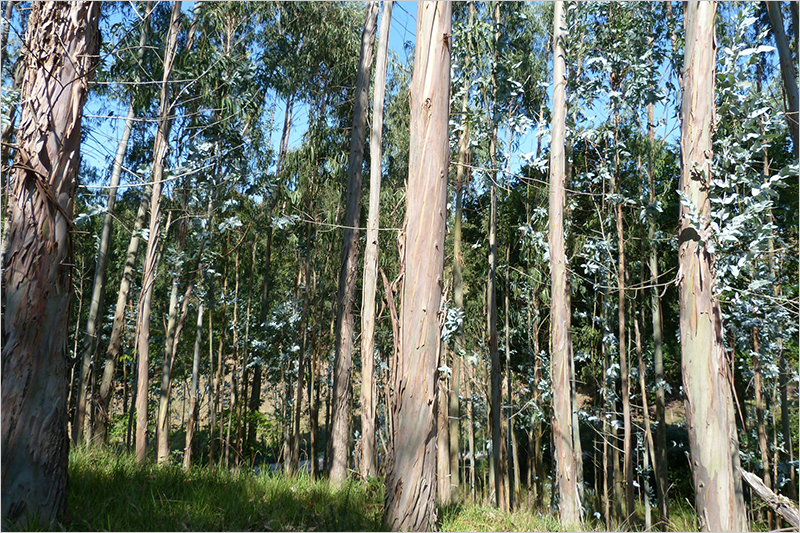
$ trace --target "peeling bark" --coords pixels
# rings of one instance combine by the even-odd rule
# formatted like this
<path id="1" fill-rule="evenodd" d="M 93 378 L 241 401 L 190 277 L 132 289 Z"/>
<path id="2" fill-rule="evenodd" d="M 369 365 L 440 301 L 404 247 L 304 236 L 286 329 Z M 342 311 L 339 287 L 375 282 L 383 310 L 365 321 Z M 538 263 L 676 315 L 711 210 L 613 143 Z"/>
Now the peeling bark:
<path id="1" fill-rule="evenodd" d="M 703 531 L 747 531 L 747 526 L 739 465 L 739 450 L 731 387 L 732 373 L 725 356 L 722 319 L 719 303 L 713 296 L 714 274 L 714 256 L 704 244 L 710 237 L 707 224 L 710 208 L 708 193 L 711 178 L 712 144 L 711 136 L 714 120 L 714 91 L 715 55 L 714 32 L 715 2 L 692 2 L 686 4 L 685 24 L 686 40 L 683 80 L 680 190 L 682 194 L 679 246 L 679 273 L 680 337 L 686 414 L 697 511 Z M 701 226 L 696 226 L 691 219 L 700 220 Z"/>
<path id="2" fill-rule="evenodd" d="M 26 54 L 21 89 L 20 121 L 17 133 L 18 148 L 13 165 L 7 222 L 7 252 L 3 265 L 5 309 L 2 348 L 2 521 L 25 529 L 29 517 L 51 527 L 65 511 L 69 441 L 67 435 L 67 332 L 72 291 L 72 220 L 80 155 L 81 117 L 99 45 L 99 4 L 90 2 L 33 3 L 26 33 Z"/>
<path id="3" fill-rule="evenodd" d="M 405 269 L 402 298 L 400 351 L 392 378 L 394 382 L 394 420 L 391 461 L 386 479 L 384 524 L 393 530 L 433 531 L 437 522 L 436 479 L 437 348 L 440 342 L 439 311 L 443 279 L 445 229 L 447 214 L 447 183 L 450 152 L 448 138 L 452 2 L 418 2 L 415 58 L 410 90 L 410 144 L 405 226 L 405 240 L 401 257 Z"/>

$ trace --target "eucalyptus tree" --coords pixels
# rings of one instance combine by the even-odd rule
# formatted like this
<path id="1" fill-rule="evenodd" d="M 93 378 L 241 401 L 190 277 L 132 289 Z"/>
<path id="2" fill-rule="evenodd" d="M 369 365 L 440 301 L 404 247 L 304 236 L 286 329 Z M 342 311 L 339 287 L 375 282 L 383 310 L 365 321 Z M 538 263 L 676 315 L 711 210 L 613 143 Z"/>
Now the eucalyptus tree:
<path id="1" fill-rule="evenodd" d="M 348 165 L 347 187 L 342 254 L 342 263 L 339 275 L 339 290 L 337 298 L 336 341 L 331 438 L 333 460 L 330 472 L 330 479 L 334 485 L 342 485 L 346 479 L 350 433 L 351 407 L 351 377 L 354 325 L 354 310 L 357 276 L 358 244 L 358 232 L 364 143 L 367 115 L 370 70 L 379 8 L 379 2 L 367 2 L 366 18 L 362 36 L 355 95 L 355 108 L 353 114 L 353 124 Z"/>
<path id="2" fill-rule="evenodd" d="M 447 213 L 447 183 L 450 152 L 448 138 L 452 2 L 419 2 L 417 8 L 416 46 L 410 96 L 410 121 L 409 177 L 401 261 L 404 269 L 400 347 L 394 374 L 393 436 L 389 471 L 386 478 L 384 523 L 393 530 L 433 530 L 437 519 L 436 494 L 436 475 L 437 351 L 440 345 L 439 311 L 443 278 L 444 242 Z"/>
<path id="3" fill-rule="evenodd" d="M 150 203 L 150 216 L 147 246 L 143 269 L 142 291 L 139 302 L 136 341 L 137 359 L 136 442 L 136 457 L 138 462 L 143 463 L 146 457 L 148 408 L 150 327 L 151 301 L 160 258 L 159 250 L 161 227 L 161 205 L 163 184 L 164 162 L 168 147 L 171 124 L 170 114 L 173 108 L 169 86 L 169 82 L 177 48 L 177 41 L 180 28 L 181 2 L 176 0 L 173 4 L 165 50 L 158 123 L 153 152 L 153 186 Z"/>
<path id="4" fill-rule="evenodd" d="M 365 478 L 373 476 L 377 473 L 375 450 L 376 391 L 374 376 L 374 365 L 375 301 L 377 282 L 381 175 L 382 171 L 381 151 L 389 35 L 393 0 L 384 0 L 379 31 L 375 74 L 372 121 L 370 135 L 370 188 L 364 263 L 361 316 L 362 328 L 361 354 L 362 362 L 362 383 L 361 402 L 363 443 L 362 448 L 361 474 Z"/>
<path id="5" fill-rule="evenodd" d="M 78 382 L 78 398 L 73 426 L 72 441 L 77 444 L 82 438 L 87 407 L 87 400 L 90 390 L 87 380 L 90 371 L 97 372 L 99 368 L 92 369 L 98 344 L 98 316 L 100 312 L 106 277 L 106 268 L 109 251 L 117 191 L 130 135 L 135 117 L 134 97 L 130 96 L 131 101 L 126 115 L 122 133 L 114 160 L 102 230 L 95 265 L 95 270 L 90 307 L 84 337 L 82 361 Z M 153 5 L 151 0 L 147 5 L 141 27 L 136 61 L 140 65 L 144 56 Z M 133 83 L 135 87 L 141 79 L 141 71 L 137 68 Z M 93 440 L 97 436 L 93 434 L 93 423 L 87 436 L 87 442 Z M 101 433 L 101 439 L 106 438 L 104 429 Z M 98 416 L 106 417 L 104 412 Z"/>
<path id="6" fill-rule="evenodd" d="M 40 3 L 32 5 L 25 37 L 27 53 L 21 89 L 21 109 L 7 223 L 8 254 L 3 257 L 4 284 L 4 321 L 2 349 L 2 521 L 22 528 L 37 520 L 41 524 L 53 525 L 65 511 L 69 441 L 67 435 L 67 329 L 71 296 L 72 218 L 80 152 L 82 110 L 99 51 L 99 4 L 90 2 Z"/>
<path id="7" fill-rule="evenodd" d="M 708 223 L 710 208 L 708 193 L 712 177 L 712 131 L 714 111 L 714 78 L 708 74 L 715 72 L 715 43 L 714 39 L 716 4 L 712 2 L 687 2 L 685 16 L 685 58 L 682 76 L 681 175 L 679 194 L 682 198 L 679 243 L 680 338 L 682 357 L 682 369 L 696 506 L 703 530 L 713 531 L 746 531 L 747 526 L 739 464 L 739 448 L 733 409 L 733 401 L 723 341 L 722 318 L 719 302 L 713 294 L 715 278 L 713 250 L 708 247 L 713 231 Z"/>
<path id="8" fill-rule="evenodd" d="M 554 3 L 553 42 L 553 81 L 554 85 L 550 167 L 549 211 L 550 215 L 549 234 L 551 283 L 551 370 L 553 394 L 553 414 L 552 425 L 555 444 L 556 480 L 559 496 L 559 514 L 562 525 L 569 526 L 581 523 L 581 504 L 578 490 L 573 435 L 579 429 L 572 424 L 572 411 L 578 407 L 572 405 L 571 390 L 575 385 L 571 366 L 572 350 L 570 335 L 571 314 L 569 304 L 567 269 L 564 245 L 564 233 L 563 212 L 565 200 L 565 163 L 564 140 L 566 125 L 566 70 L 564 44 L 565 35 L 564 6 L 562 1 Z"/>

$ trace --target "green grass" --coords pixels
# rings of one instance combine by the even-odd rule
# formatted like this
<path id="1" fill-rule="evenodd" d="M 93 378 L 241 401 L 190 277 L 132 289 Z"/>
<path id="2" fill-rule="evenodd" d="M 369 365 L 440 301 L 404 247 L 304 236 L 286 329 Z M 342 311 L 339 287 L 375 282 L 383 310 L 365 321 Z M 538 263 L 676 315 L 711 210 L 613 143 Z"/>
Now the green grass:
<path id="1" fill-rule="evenodd" d="M 326 480 L 314 481 L 307 475 L 288 477 L 282 474 L 256 474 L 250 471 L 231 471 L 204 466 L 185 471 L 177 465 L 137 465 L 132 455 L 123 452 L 77 449 L 70 452 L 67 514 L 59 529 L 70 531 L 382 531 L 383 481 L 376 478 L 367 483 L 352 480 L 340 490 L 333 489 Z M 505 513 L 485 504 L 458 504 L 440 507 L 438 528 L 442 531 L 564 531 L 554 512 L 522 510 Z M 697 531 L 697 517 L 690 502 L 672 501 L 668 531 Z M 643 509 L 639 508 L 634 523 L 613 525 L 615 530 L 644 531 Z M 603 531 L 604 522 L 591 518 L 581 525 L 580 531 Z M 28 524 L 29 531 L 41 529 L 35 524 Z M 750 524 L 755 530 L 763 529 L 762 524 Z"/>
<path id="2" fill-rule="evenodd" d="M 306 474 L 290 478 L 281 475 L 257 474 L 249 472 L 233 472 L 205 467 L 194 468 L 187 472 L 176 466 L 137 465 L 130 455 L 77 449 L 70 454 L 67 515 L 62 527 L 68 531 L 254 531 L 338 531 L 381 530 L 382 485 L 351 482 L 340 490 L 333 490 L 326 481 L 312 481 Z"/>

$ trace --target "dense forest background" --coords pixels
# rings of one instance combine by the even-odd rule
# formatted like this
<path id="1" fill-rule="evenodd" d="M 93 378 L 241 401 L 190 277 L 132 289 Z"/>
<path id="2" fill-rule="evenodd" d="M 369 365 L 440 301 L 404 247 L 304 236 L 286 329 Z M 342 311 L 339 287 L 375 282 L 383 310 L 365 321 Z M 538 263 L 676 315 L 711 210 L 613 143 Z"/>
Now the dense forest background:
<path id="1" fill-rule="evenodd" d="M 409 180 L 412 75 L 419 13 L 415 2 L 326 2 L 103 2 L 101 3 L 99 56 L 83 111 L 74 213 L 71 295 L 68 301 L 67 398 L 70 446 L 131 451 L 140 462 L 308 473 L 340 485 L 347 477 L 387 477 L 395 429 L 398 340 L 407 272 L 402 263 Z M 606 528 L 668 527 L 670 508 L 695 505 L 680 342 L 679 255 L 680 213 L 708 229 L 701 241 L 713 258 L 714 298 L 720 306 L 741 467 L 796 503 L 798 464 L 798 234 L 797 85 L 791 90 L 781 52 L 796 74 L 798 13 L 795 2 L 725 2 L 717 5 L 710 209 L 700 213 L 681 189 L 681 111 L 686 25 L 684 4 L 665 2 L 575 2 L 564 5 L 563 47 L 566 69 L 564 246 L 567 266 L 573 436 L 582 519 Z M 449 165 L 437 370 L 437 500 L 442 504 L 487 502 L 504 509 L 545 512 L 558 507 L 553 419 L 557 387 L 551 374 L 553 321 L 561 319 L 551 296 L 549 180 L 554 117 L 553 3 L 459 2 L 452 5 L 452 32 L 442 37 L 450 50 Z M 25 61 L 31 2 L 2 2 L 2 125 L 3 213 L 10 213 Z M 745 485 L 748 520 L 775 529 L 782 521 Z M 6 356 L 10 323 L 4 315 L 3 387 L 8 390 Z M 3 256 L 6 263 L 8 221 L 3 215 Z"/>

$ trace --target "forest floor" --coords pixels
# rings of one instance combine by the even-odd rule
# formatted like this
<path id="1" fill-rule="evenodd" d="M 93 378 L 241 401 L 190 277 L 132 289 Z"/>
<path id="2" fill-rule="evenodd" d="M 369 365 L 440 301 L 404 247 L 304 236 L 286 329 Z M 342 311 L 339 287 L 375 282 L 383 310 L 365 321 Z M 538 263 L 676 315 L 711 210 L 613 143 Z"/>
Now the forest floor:
<path id="1" fill-rule="evenodd" d="M 267 472 L 237 471 L 202 466 L 186 471 L 176 465 L 158 466 L 153 464 L 137 465 L 131 454 L 76 448 L 70 454 L 67 514 L 59 529 L 69 531 L 382 531 L 383 485 L 381 478 L 365 482 L 353 480 L 337 491 L 325 481 L 315 481 L 303 474 L 292 477 Z M 439 514 L 439 530 L 445 531 L 563 531 L 552 511 L 532 512 L 526 509 L 505 513 L 486 505 L 459 504 L 442 507 Z M 690 507 L 681 508 L 674 506 L 669 531 L 696 531 L 697 524 Z M 585 531 L 604 530 L 602 522 L 593 520 L 584 524 Z M 643 524 L 635 524 L 629 529 L 644 530 Z"/>

